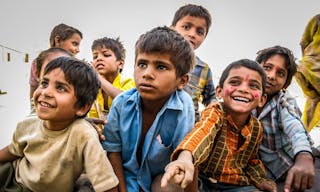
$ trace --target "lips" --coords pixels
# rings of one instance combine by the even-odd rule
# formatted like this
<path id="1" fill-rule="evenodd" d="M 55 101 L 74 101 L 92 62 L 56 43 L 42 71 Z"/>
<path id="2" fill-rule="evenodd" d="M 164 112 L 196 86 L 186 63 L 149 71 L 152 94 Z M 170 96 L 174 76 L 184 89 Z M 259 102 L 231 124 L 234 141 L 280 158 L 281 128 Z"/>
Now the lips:
<path id="1" fill-rule="evenodd" d="M 152 85 L 153 84 L 146 83 L 142 83 L 138 85 L 139 89 L 143 91 L 148 91 L 156 89 L 157 88 Z"/>
<path id="2" fill-rule="evenodd" d="M 96 65 L 95 68 L 98 69 L 103 69 L 105 67 L 104 64 L 100 63 Z"/>
<path id="3" fill-rule="evenodd" d="M 38 107 L 43 108 L 41 109 L 54 108 L 54 106 L 47 102 L 43 101 L 38 101 Z"/>

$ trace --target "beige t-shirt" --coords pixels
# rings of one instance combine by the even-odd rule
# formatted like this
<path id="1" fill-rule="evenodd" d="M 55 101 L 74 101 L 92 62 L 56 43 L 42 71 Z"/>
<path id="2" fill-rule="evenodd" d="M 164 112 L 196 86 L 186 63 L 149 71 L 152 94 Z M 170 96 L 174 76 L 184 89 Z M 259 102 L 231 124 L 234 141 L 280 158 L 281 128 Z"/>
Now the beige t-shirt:
<path id="1" fill-rule="evenodd" d="M 95 130 L 86 120 L 80 119 L 76 120 L 68 127 L 60 131 L 53 131 L 46 129 L 43 125 L 43 121 L 36 117 L 32 117 L 23 121 L 18 124 L 14 134 L 12 144 L 8 147 L 11 153 L 20 157 L 14 164 L 16 175 L 16 180 L 24 185 L 33 191 L 62 192 L 68 192 L 72 191 L 75 181 L 84 170 L 94 186 L 95 191 L 104 191 L 113 188 L 118 184 L 118 180 L 106 155 L 99 141 L 98 136 Z"/>

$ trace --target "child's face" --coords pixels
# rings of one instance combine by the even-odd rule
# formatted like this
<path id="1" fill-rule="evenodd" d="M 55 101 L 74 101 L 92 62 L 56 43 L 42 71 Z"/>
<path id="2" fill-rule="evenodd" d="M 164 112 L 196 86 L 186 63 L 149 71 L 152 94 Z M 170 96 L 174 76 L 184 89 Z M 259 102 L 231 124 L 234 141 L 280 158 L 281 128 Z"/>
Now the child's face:
<path id="1" fill-rule="evenodd" d="M 234 68 L 230 70 L 229 74 L 224 83 L 222 87 L 217 86 L 216 92 L 218 97 L 223 99 L 224 104 L 231 113 L 236 114 L 246 114 L 244 115 L 250 114 L 252 110 L 258 107 L 262 107 L 264 104 L 266 99 L 265 95 L 262 95 L 262 79 L 260 75 L 257 71 L 252 70 L 245 67 L 238 68 Z"/>
<path id="2" fill-rule="evenodd" d="M 117 60 L 117 59 L 113 51 L 109 49 L 102 47 L 104 48 L 100 48 L 93 50 L 92 55 L 93 53 L 93 61 L 92 63 L 97 72 L 101 75 L 105 77 L 113 77 L 117 75 L 119 73 L 119 69 L 123 67 L 124 62 L 121 60 Z"/>
<path id="3" fill-rule="evenodd" d="M 139 53 L 136 58 L 134 70 L 134 77 L 136 86 L 143 100 L 146 101 L 158 102 L 163 103 L 167 101 L 167 100 L 174 91 L 178 89 L 182 89 L 188 81 L 187 75 L 180 77 L 176 77 L 176 68 L 170 59 L 172 57 L 168 54 L 152 53 Z"/>
<path id="4" fill-rule="evenodd" d="M 81 38 L 79 34 L 75 33 L 71 36 L 71 37 L 63 41 L 61 41 L 61 40 L 56 43 L 57 47 L 67 50 L 69 52 L 74 56 L 78 53 L 79 53 L 80 49 L 79 48 L 81 40 Z"/>
<path id="5" fill-rule="evenodd" d="M 204 40 L 206 36 L 207 31 L 206 30 L 207 26 L 206 21 L 204 18 L 190 16 L 188 15 L 179 20 L 174 27 L 173 25 L 172 28 L 182 35 L 182 36 L 190 42 L 194 50 L 198 48 Z"/>
<path id="6" fill-rule="evenodd" d="M 275 55 L 271 57 L 266 61 L 262 63 L 262 66 L 267 76 L 266 91 L 267 96 L 272 96 L 280 91 L 284 86 L 286 82 L 287 76 L 287 71 L 284 57 L 279 55 Z"/>
<path id="7" fill-rule="evenodd" d="M 75 104 L 77 101 L 75 94 L 74 87 L 66 81 L 65 76 L 63 72 L 60 68 L 56 68 L 45 75 L 44 76 L 34 94 L 35 107 L 37 114 L 39 118 L 45 120 L 45 124 L 48 129 L 56 129 L 60 127 L 64 128 L 68 125 L 78 116 L 85 113 L 80 109 L 75 109 Z"/>

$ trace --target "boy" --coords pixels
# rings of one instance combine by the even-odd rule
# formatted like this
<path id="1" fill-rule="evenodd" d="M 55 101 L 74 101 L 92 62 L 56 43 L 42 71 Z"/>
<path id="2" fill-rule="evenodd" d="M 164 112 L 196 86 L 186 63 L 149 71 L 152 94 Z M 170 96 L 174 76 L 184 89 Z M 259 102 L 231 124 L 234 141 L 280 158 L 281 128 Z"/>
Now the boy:
<path id="1" fill-rule="evenodd" d="M 36 90 L 34 94 L 35 107 L 37 112 L 37 117 L 28 118 L 18 124 L 14 134 L 12 143 L 0 151 L 0 162 L 5 164 L 1 168 L 0 182 L 1 190 L 8 191 L 18 188 L 22 191 L 64 191 L 69 192 L 73 190 L 75 181 L 84 170 L 85 170 L 96 191 L 105 191 L 115 187 L 119 182 L 99 142 L 96 131 L 88 122 L 83 119 L 89 110 L 92 103 L 95 99 L 99 88 L 99 81 L 97 76 L 93 69 L 86 63 L 70 57 L 60 57 L 48 63 L 44 71 L 44 75 L 41 79 L 40 85 Z"/>
<path id="2" fill-rule="evenodd" d="M 207 9 L 199 5 L 189 4 L 181 7 L 177 10 L 171 23 L 171 27 L 187 39 L 191 45 L 194 50 L 195 50 L 201 45 L 208 33 L 211 25 L 211 16 Z M 196 62 L 194 67 L 189 73 L 189 80 L 187 86 L 183 89 L 190 94 L 193 100 L 195 109 L 195 113 L 196 121 L 200 120 L 199 105 L 199 101 L 206 106 L 214 100 L 215 100 L 215 90 L 212 78 L 212 73 L 210 68 L 208 64 L 200 60 L 200 58 L 196 56 Z"/>
<path id="3" fill-rule="evenodd" d="M 125 59 L 125 50 L 122 44 L 119 40 L 119 38 L 115 39 L 104 37 L 105 38 L 98 39 L 94 41 L 91 48 L 92 50 L 93 60 L 92 64 L 96 70 L 99 74 L 99 79 L 101 84 L 101 88 L 98 93 L 97 98 L 92 107 L 89 113 L 89 117 L 94 118 L 98 118 L 105 119 L 106 115 L 111 107 L 112 100 L 119 94 L 123 91 L 127 90 L 131 88 L 135 87 L 134 82 L 131 78 L 122 79 L 120 72 L 123 68 Z"/>
<path id="4" fill-rule="evenodd" d="M 194 122 L 194 109 L 192 99 L 187 93 L 182 90 L 188 80 L 187 74 L 192 67 L 194 59 L 193 51 L 188 42 L 183 37 L 173 30 L 167 27 L 157 27 L 140 36 L 135 46 L 135 56 L 134 77 L 136 88 L 122 93 L 113 101 L 104 130 L 103 129 L 106 140 L 103 144 L 104 149 L 108 152 L 109 159 L 120 181 L 119 188 L 120 191 L 142 191 L 149 192 L 151 189 L 151 184 L 155 177 L 163 173 L 165 167 L 170 161 L 170 155 L 186 134 L 192 129 Z"/>
<path id="5" fill-rule="evenodd" d="M 192 180 L 193 166 L 199 166 L 199 172 L 207 177 L 202 184 L 207 187 L 209 191 L 213 190 L 222 191 L 256 191 L 258 187 L 260 190 L 276 191 L 275 183 L 268 181 L 266 173 L 263 164 L 258 158 L 258 151 L 262 136 L 262 127 L 259 121 L 253 117 L 251 113 L 253 109 L 264 104 L 266 100 L 266 96 L 264 95 L 266 79 L 263 69 L 254 61 L 243 59 L 230 64 L 223 72 L 216 90 L 217 97 L 222 99 L 222 102 L 213 102 L 203 111 L 200 122 L 196 123 L 195 127 L 183 140 L 171 156 L 174 161 L 169 164 L 166 168 L 166 172 L 163 177 L 162 182 L 164 188 L 173 177 L 173 182 L 180 184 L 182 188 Z"/>
<path id="6" fill-rule="evenodd" d="M 279 190 L 291 191 L 292 188 L 297 191 L 302 191 L 313 186 L 312 191 L 320 191 L 319 182 L 319 168 L 317 168 L 317 173 L 315 178 L 314 161 L 311 148 L 311 141 L 300 118 L 301 113 L 295 99 L 285 90 L 290 84 L 293 77 L 297 70 L 295 59 L 291 51 L 284 47 L 278 46 L 274 46 L 259 51 L 256 59 L 262 66 L 267 76 L 266 92 L 267 96 L 267 103 L 263 106 L 257 109 L 254 113 L 262 123 L 264 129 L 264 133 L 259 152 L 261 159 L 266 167 L 269 178 L 273 179 L 277 184 Z M 318 158 L 316 158 L 316 166 L 318 163 Z"/>

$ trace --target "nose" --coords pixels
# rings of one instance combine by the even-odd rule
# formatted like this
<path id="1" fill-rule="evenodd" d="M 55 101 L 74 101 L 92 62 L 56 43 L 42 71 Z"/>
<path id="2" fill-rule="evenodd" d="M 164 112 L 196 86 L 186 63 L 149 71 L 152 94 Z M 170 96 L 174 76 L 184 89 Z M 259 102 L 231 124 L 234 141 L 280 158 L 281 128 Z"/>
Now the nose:
<path id="1" fill-rule="evenodd" d="M 248 93 L 248 89 L 249 85 L 246 83 L 242 83 L 238 88 L 239 92 L 244 93 Z"/>
<path id="2" fill-rule="evenodd" d="M 276 70 L 273 70 L 266 72 L 267 76 L 268 79 L 273 80 L 275 79 L 276 75 Z"/>
<path id="3" fill-rule="evenodd" d="M 45 97 L 49 98 L 53 96 L 52 89 L 49 85 L 48 87 L 44 88 L 42 88 L 41 92 L 41 96 L 42 95 Z"/>
<path id="4" fill-rule="evenodd" d="M 75 49 L 75 54 L 78 54 L 80 51 L 80 49 L 78 45 Z"/>
<path id="5" fill-rule="evenodd" d="M 196 34 L 196 29 L 192 28 L 188 31 L 188 36 L 192 38 L 195 38 Z"/>
<path id="6" fill-rule="evenodd" d="M 149 65 L 143 70 L 143 74 L 142 77 L 146 79 L 150 79 L 154 78 L 154 76 L 153 67 Z"/>

